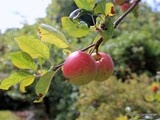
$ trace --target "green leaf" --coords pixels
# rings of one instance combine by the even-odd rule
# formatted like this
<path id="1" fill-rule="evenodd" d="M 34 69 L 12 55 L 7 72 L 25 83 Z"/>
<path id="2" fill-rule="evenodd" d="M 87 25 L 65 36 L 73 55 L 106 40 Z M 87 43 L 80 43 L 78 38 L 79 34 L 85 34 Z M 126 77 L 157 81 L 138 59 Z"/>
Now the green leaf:
<path id="1" fill-rule="evenodd" d="M 95 8 L 94 9 L 94 14 L 104 14 L 105 12 L 105 8 L 106 0 L 102 0 L 96 3 L 97 4 Z"/>
<path id="2" fill-rule="evenodd" d="M 40 58 L 49 59 L 49 48 L 41 41 L 32 36 L 21 36 L 23 37 L 15 38 L 15 39 L 18 43 L 19 46 L 21 50 L 27 53 L 33 58 Z"/>
<path id="3" fill-rule="evenodd" d="M 62 17 L 62 25 L 65 31 L 70 35 L 74 37 L 81 37 L 85 36 L 89 33 L 89 29 L 87 24 L 85 22 L 81 21 L 79 22 L 76 20 L 71 21 L 70 18 L 66 17 Z"/>
<path id="4" fill-rule="evenodd" d="M 92 10 L 94 6 L 95 2 L 95 0 L 74 0 L 74 1 L 79 8 L 88 10 Z"/>
<path id="5" fill-rule="evenodd" d="M 34 77 L 35 76 L 31 74 L 23 71 L 18 71 L 20 72 L 16 72 L 12 74 L 7 78 L 2 81 L 0 87 L 0 89 L 8 90 L 10 86 L 11 87 L 13 85 L 18 83 L 24 80 L 29 79 Z"/>
<path id="6" fill-rule="evenodd" d="M 48 72 L 42 76 L 38 82 L 37 83 L 35 89 L 36 93 L 39 97 L 39 99 L 34 101 L 36 103 L 41 102 L 47 93 L 50 85 L 51 83 L 51 81 L 55 73 L 54 71 L 50 71 Z"/>
<path id="7" fill-rule="evenodd" d="M 69 47 L 68 42 L 66 38 L 63 33 L 62 33 L 56 29 L 50 26 L 45 24 L 41 24 L 39 28 L 40 34 L 42 35 L 40 35 L 42 40 L 50 43 L 55 45 L 60 48 L 65 48 Z"/>
<path id="8" fill-rule="evenodd" d="M 30 76 L 32 77 L 27 78 L 21 82 L 20 87 L 21 92 L 26 92 L 25 88 L 30 85 L 34 82 L 34 76 Z"/>
<path id="9" fill-rule="evenodd" d="M 29 69 L 32 68 L 30 69 L 36 70 L 36 65 L 34 61 L 31 57 L 31 56 L 24 52 L 20 51 L 18 52 L 12 53 L 11 56 L 12 63 L 17 67 L 23 69 Z"/>
<path id="10" fill-rule="evenodd" d="M 105 30 L 102 31 L 102 36 L 103 40 L 108 40 L 112 38 L 114 34 L 114 30 L 113 21 L 112 19 L 108 19 L 108 22 L 107 20 Z"/>

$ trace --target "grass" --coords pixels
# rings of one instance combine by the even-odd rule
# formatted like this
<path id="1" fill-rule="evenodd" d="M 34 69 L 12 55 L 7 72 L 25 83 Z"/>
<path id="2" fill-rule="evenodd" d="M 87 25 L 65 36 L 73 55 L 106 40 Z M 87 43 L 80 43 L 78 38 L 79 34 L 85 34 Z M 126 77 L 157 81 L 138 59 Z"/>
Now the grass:
<path id="1" fill-rule="evenodd" d="M 19 118 L 15 116 L 12 112 L 8 111 L 0 111 L 0 120 L 21 120 Z"/>

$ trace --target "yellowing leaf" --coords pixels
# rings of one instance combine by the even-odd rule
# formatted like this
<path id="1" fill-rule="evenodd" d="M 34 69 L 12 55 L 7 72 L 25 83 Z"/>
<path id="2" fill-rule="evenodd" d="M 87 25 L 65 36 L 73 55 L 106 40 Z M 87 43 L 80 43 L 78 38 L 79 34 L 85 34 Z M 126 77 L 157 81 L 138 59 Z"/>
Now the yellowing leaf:
<path id="1" fill-rule="evenodd" d="M 25 87 L 26 87 L 30 85 L 34 82 L 34 76 L 32 76 L 22 81 L 20 85 L 20 89 L 22 92 L 26 92 Z"/>
<path id="2" fill-rule="evenodd" d="M 32 36 L 23 36 L 21 37 L 15 38 L 15 39 L 18 43 L 19 46 L 21 50 L 27 53 L 33 58 L 38 58 L 49 59 L 49 48 L 41 41 Z"/>
<path id="3" fill-rule="evenodd" d="M 114 16 L 115 15 L 114 6 L 112 3 L 106 3 L 105 11 L 105 15 L 108 16 Z"/>
<path id="4" fill-rule="evenodd" d="M 62 33 L 56 29 L 50 26 L 45 24 L 41 24 L 39 27 L 39 30 L 41 35 L 40 35 L 42 40 L 50 43 L 55 45 L 60 48 L 65 48 L 69 47 L 68 42 L 63 33 Z"/>
<path id="5" fill-rule="evenodd" d="M 2 81 L 0 87 L 0 89 L 7 90 L 10 88 L 8 87 L 12 87 L 11 86 L 20 82 L 27 79 L 33 78 L 34 76 L 29 73 L 22 71 L 18 72 L 12 74 L 7 78 Z"/>
<path id="6" fill-rule="evenodd" d="M 12 63 L 17 67 L 23 69 L 29 69 L 32 68 L 30 69 L 36 70 L 36 65 L 34 61 L 31 57 L 31 55 L 30 57 L 27 53 L 20 51 L 18 52 L 12 53 L 11 56 Z"/>
<path id="7" fill-rule="evenodd" d="M 54 71 L 50 71 L 48 72 L 41 77 L 37 83 L 35 89 L 36 94 L 38 95 L 39 99 L 34 101 L 34 103 L 38 103 L 41 102 L 47 93 L 51 83 L 51 81 L 55 73 Z"/>
<path id="8" fill-rule="evenodd" d="M 121 116 L 117 118 L 115 119 L 117 120 L 128 120 L 128 117 L 126 116 Z"/>

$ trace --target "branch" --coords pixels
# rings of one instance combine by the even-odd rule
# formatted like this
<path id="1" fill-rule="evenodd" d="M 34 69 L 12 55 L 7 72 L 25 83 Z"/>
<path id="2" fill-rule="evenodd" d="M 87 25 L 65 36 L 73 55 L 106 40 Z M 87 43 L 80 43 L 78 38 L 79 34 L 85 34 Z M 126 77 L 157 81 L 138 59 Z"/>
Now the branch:
<path id="1" fill-rule="evenodd" d="M 123 14 L 121 14 L 123 15 L 119 17 L 114 23 L 114 28 L 116 28 L 121 21 L 135 8 L 141 0 L 135 0 L 135 1 L 129 9 Z"/>
<path id="2" fill-rule="evenodd" d="M 131 7 L 123 14 L 121 14 L 123 15 L 119 17 L 114 23 L 114 30 L 122 20 L 135 8 L 141 0 L 135 0 L 135 1 Z M 100 38 L 97 42 L 90 45 L 82 49 L 81 50 L 81 51 L 85 51 L 89 49 L 90 48 L 95 46 L 96 47 L 97 46 L 98 47 L 101 43 L 103 40 L 101 36 Z M 55 71 L 63 65 L 65 63 L 61 63 L 63 64 L 60 64 L 54 67 L 52 70 Z"/>

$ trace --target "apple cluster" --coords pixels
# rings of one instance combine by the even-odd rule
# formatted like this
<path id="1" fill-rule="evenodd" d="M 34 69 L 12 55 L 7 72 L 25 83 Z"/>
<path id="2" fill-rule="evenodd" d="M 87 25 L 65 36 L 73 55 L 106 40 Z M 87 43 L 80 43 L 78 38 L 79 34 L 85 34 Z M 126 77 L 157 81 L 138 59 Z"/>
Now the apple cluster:
<path id="1" fill-rule="evenodd" d="M 132 5 L 134 2 L 134 0 L 113 0 L 113 1 L 116 5 L 120 5 L 120 9 L 124 12 L 128 10 Z"/>
<path id="2" fill-rule="evenodd" d="M 114 64 L 111 57 L 107 54 L 101 52 L 97 53 L 93 53 L 90 55 L 85 52 L 78 50 L 80 51 L 76 51 L 70 54 L 65 61 L 62 70 L 64 75 L 68 80 L 71 83 L 75 85 L 84 85 L 89 83 L 94 80 L 100 82 L 106 80 L 113 74 Z"/>

